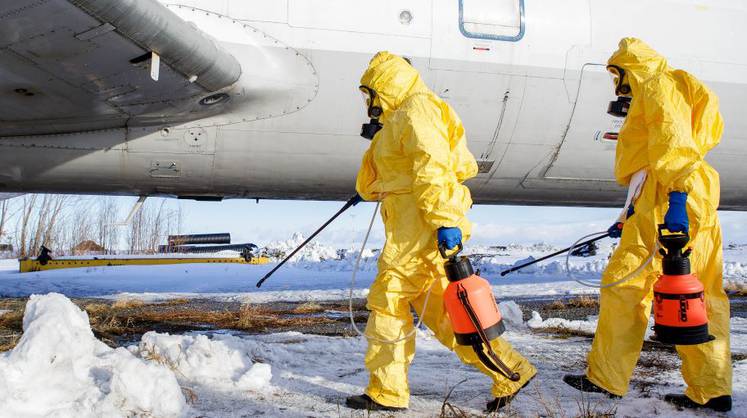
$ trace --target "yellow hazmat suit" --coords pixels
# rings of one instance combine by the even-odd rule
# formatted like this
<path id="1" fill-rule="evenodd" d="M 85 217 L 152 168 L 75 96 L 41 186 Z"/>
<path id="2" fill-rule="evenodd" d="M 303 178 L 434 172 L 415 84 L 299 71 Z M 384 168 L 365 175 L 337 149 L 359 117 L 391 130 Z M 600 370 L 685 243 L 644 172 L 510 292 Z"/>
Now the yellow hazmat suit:
<path id="1" fill-rule="evenodd" d="M 665 59 L 643 42 L 634 38 L 624 38 L 607 63 L 625 70 L 623 82 L 631 87 L 632 100 L 628 115 L 619 133 L 616 153 L 615 174 L 619 184 L 628 185 L 633 174 L 644 168 L 650 174 L 635 205 L 635 213 L 625 222 L 620 244 L 615 251 L 602 278 L 603 284 L 618 280 L 640 266 L 649 257 L 657 238 L 657 222 L 661 224 L 668 207 L 668 196 L 671 191 L 687 192 L 692 270 L 704 285 L 710 333 L 716 337 L 715 341 L 697 345 L 676 347 L 682 361 L 681 372 L 688 386 L 685 394 L 696 403 L 704 404 L 711 398 L 731 394 L 732 374 L 729 337 L 729 302 L 722 286 L 722 238 L 717 212 L 720 194 L 719 175 L 704 159 L 706 153 L 719 143 L 723 127 L 716 95 L 694 77 L 684 71 L 670 68 Z M 625 395 L 634 368 L 638 360 L 651 309 L 653 285 L 661 271 L 661 262 L 658 258 L 637 277 L 620 285 L 601 290 L 599 323 L 588 360 L 587 376 L 591 382 L 616 395 Z"/>
<path id="2" fill-rule="evenodd" d="M 492 346 L 506 364 L 521 375 L 521 381 L 511 382 L 501 374 L 488 370 L 480 361 L 470 347 L 458 345 L 444 308 L 443 294 L 448 282 L 437 247 L 437 228 L 442 227 L 460 227 L 465 241 L 470 237 L 470 224 L 465 215 L 472 203 L 469 189 L 460 183 L 476 175 L 477 166 L 474 158 L 467 148 L 462 123 L 452 108 L 428 89 L 415 69 L 402 58 L 386 52 L 379 52 L 371 61 L 360 83 L 376 92 L 374 104 L 383 107 L 383 129 L 376 134 L 363 158 L 356 185 L 358 193 L 366 200 L 382 200 L 381 214 L 385 227 L 386 241 L 378 261 L 378 274 L 370 289 L 367 306 L 371 312 L 367 323 L 368 347 L 365 361 L 371 377 L 365 393 L 379 404 L 396 407 L 407 407 L 409 400 L 407 373 L 415 352 L 415 337 L 393 344 L 383 343 L 377 340 L 396 340 L 410 333 L 413 328 L 412 306 L 442 344 L 454 351 L 464 363 L 474 366 L 493 379 L 493 393 L 497 398 L 514 394 L 536 373 L 534 367 L 501 338 L 494 340 Z M 433 287 L 425 311 L 423 306 L 428 289 Z"/>

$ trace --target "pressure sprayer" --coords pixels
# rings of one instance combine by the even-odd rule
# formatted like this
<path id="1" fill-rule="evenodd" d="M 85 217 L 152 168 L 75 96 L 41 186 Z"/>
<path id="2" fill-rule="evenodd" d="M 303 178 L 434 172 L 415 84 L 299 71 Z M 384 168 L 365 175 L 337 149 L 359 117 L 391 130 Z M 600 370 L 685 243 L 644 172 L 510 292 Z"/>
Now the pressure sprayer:
<path id="1" fill-rule="evenodd" d="M 715 339 L 708 331 L 708 320 L 706 310 L 703 285 L 691 271 L 689 257 L 692 249 L 682 250 L 687 244 L 689 240 L 688 233 L 679 233 L 664 235 L 663 230 L 667 228 L 663 224 L 659 226 L 659 240 L 663 248 L 659 251 L 663 255 L 662 266 L 663 273 L 654 285 L 654 296 L 655 340 L 666 344 L 687 345 L 695 345 L 711 341 Z"/>
<path id="2" fill-rule="evenodd" d="M 447 260 L 444 265 L 449 283 L 444 293 L 444 304 L 454 332 L 457 343 L 466 346 L 471 346 L 482 363 L 489 369 L 502 374 L 512 381 L 520 381 L 520 375 L 511 369 L 500 359 L 491 346 L 490 342 L 501 335 L 506 330 L 489 282 L 475 274 L 469 259 L 465 256 L 456 257 L 464 249 L 460 242 L 457 251 L 447 258 L 446 249 L 443 245 L 439 245 L 439 251 L 442 257 Z"/>

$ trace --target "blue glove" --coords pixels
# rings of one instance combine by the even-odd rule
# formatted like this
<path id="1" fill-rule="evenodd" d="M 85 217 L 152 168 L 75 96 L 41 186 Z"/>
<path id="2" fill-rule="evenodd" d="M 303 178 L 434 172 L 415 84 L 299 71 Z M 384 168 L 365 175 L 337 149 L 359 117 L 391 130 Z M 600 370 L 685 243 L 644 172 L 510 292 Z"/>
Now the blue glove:
<path id="1" fill-rule="evenodd" d="M 621 222 L 617 222 L 608 228 L 607 232 L 611 238 L 620 238 L 621 236 L 624 225 L 625 224 Z M 626 220 L 632 216 L 635 213 L 633 204 L 628 207 L 626 215 Z"/>
<path id="2" fill-rule="evenodd" d="M 350 199 L 348 203 L 352 206 L 354 206 L 363 201 L 365 200 L 357 193 L 356 194 L 353 198 Z"/>
<path id="3" fill-rule="evenodd" d="M 447 249 L 451 249 L 458 246 L 462 241 L 462 234 L 460 229 L 456 227 L 442 227 L 438 229 L 438 245 L 444 244 Z"/>
<path id="4" fill-rule="evenodd" d="M 609 237 L 614 238 L 620 238 L 622 233 L 623 227 L 623 223 L 621 222 L 617 222 L 610 226 L 607 231 L 609 235 Z"/>
<path id="5" fill-rule="evenodd" d="M 669 194 L 669 207 L 666 213 L 664 220 L 667 229 L 671 232 L 682 232 L 689 233 L 689 223 L 686 209 L 687 193 L 674 191 Z"/>

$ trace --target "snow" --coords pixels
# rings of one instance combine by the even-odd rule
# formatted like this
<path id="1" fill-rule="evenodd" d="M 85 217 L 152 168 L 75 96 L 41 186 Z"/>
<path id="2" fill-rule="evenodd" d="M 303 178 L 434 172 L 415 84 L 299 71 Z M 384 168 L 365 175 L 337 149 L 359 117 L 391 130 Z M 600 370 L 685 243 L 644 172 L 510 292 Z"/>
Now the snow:
<path id="1" fill-rule="evenodd" d="M 527 321 L 527 326 L 533 329 L 554 328 L 564 328 L 570 330 L 578 331 L 590 334 L 594 333 L 598 322 L 598 318 L 590 318 L 586 320 L 569 320 L 561 318 L 550 318 L 546 320 L 543 320 L 539 313 L 533 310 L 531 319 Z"/>
<path id="2" fill-rule="evenodd" d="M 24 333 L 14 349 L 0 355 L 0 415 L 4 417 L 32 417 L 36 416 L 81 417 L 107 416 L 112 417 L 140 416 L 178 417 L 186 414 L 187 406 L 174 374 L 165 367 L 141 361 L 124 348 L 111 349 L 95 338 L 89 325 L 87 315 L 61 294 L 32 295 L 27 305 L 23 320 Z"/>
<path id="3" fill-rule="evenodd" d="M 345 396 L 362 393 L 368 379 L 363 360 L 367 342 L 362 338 L 320 336 L 291 332 L 251 335 L 230 331 L 191 332 L 180 336 L 147 332 L 137 344 L 127 348 L 111 349 L 93 337 L 86 315 L 61 295 L 31 296 L 24 319 L 24 334 L 16 349 L 0 355 L 0 417 L 57 416 L 171 416 L 200 417 L 248 416 L 358 416 L 343 407 Z M 517 416 L 580 415 L 579 405 L 590 401 L 600 413 L 616 407 L 618 416 L 704 417 L 710 414 L 694 411 L 679 412 L 662 401 L 664 394 L 684 391 L 676 354 L 664 351 L 643 354 L 668 367 L 647 369 L 639 364 L 628 395 L 623 400 L 612 400 L 600 395 L 582 395 L 561 382 L 565 373 L 582 373 L 591 339 L 573 336 L 560 338 L 544 329 L 565 328 L 591 334 L 595 331 L 597 317 L 591 316 L 582 321 L 542 317 L 536 312 L 524 323 L 519 305 L 528 299 L 599 293 L 597 289 L 584 287 L 568 279 L 562 257 L 537 264 L 533 271 L 520 271 L 501 278 L 500 272 L 531 256 L 539 256 L 557 249 L 542 244 L 533 246 L 471 247 L 472 263 L 492 285 L 508 330 L 503 336 L 538 367 L 538 375 L 511 406 Z M 275 265 L 215 265 L 129 266 L 71 269 L 19 274 L 17 260 L 0 260 L 0 296 L 27 296 L 36 293 L 60 292 L 70 297 L 132 298 L 153 301 L 179 297 L 201 297 L 256 303 L 277 301 L 346 300 L 357 250 L 312 245 L 276 273 L 260 290 L 254 283 Z M 426 331 L 416 333 L 417 353 L 409 374 L 412 396 L 408 417 L 438 416 L 447 391 L 455 387 L 449 402 L 477 416 L 490 398 L 490 381 L 473 368 L 464 365 Z M 747 284 L 747 246 L 725 247 L 724 282 Z M 605 266 L 610 247 L 600 246 L 597 256 L 570 259 L 572 272 L 582 279 L 597 279 Z M 747 359 L 734 364 L 734 411 L 726 416 L 747 417 Z M 353 296 L 363 298 L 376 273 L 376 251 L 365 252 Z M 731 318 L 732 352 L 747 355 L 747 318 Z M 294 248 L 304 238 L 300 236 L 265 247 L 278 257 Z"/>
<path id="4" fill-rule="evenodd" d="M 311 241 L 309 245 L 275 273 L 259 290 L 254 283 L 276 265 L 200 264 L 98 267 L 54 270 L 19 274 L 17 260 L 0 260 L 0 296 L 21 297 L 36 293 L 60 292 L 72 297 L 127 297 L 148 300 L 201 297 L 251 302 L 340 300 L 347 297 L 352 272 L 358 253 L 358 249 L 341 249 Z M 565 260 L 561 257 L 539 263 L 530 268 L 501 277 L 501 272 L 529 258 L 533 254 L 538 256 L 558 249 L 544 244 L 536 244 L 531 246 L 511 245 L 504 247 L 470 247 L 466 253 L 472 256 L 474 268 L 480 270 L 480 275 L 491 282 L 495 294 L 501 299 L 544 298 L 598 293 L 598 289 L 586 287 L 570 279 L 566 273 Z M 597 280 L 606 266 L 611 245 L 602 243 L 594 257 L 571 257 L 570 266 L 574 277 L 587 280 Z M 731 245 L 725 248 L 724 282 L 728 284 L 747 285 L 747 246 Z M 365 250 L 356 282 L 355 297 L 365 297 L 376 273 L 377 250 Z M 280 257 L 288 253 L 304 239 L 297 233 L 290 240 L 270 244 L 262 250 Z"/>
<path id="5" fill-rule="evenodd" d="M 223 336 L 212 340 L 204 335 L 173 335 L 157 333 L 152 331 L 143 335 L 139 346 L 130 348 L 130 351 L 144 359 L 158 362 L 167 366 L 185 381 L 207 385 L 216 388 L 235 390 L 258 390 L 268 385 L 272 375 L 270 365 L 261 363 L 254 363 L 248 353 L 243 340 L 230 336 Z"/>
<path id="6" fill-rule="evenodd" d="M 222 331 L 173 335 L 151 332 L 144 334 L 138 345 L 114 350 L 94 339 L 86 315 L 62 295 L 31 296 L 24 318 L 24 336 L 15 349 L 0 356 L 0 417 L 54 416 L 59 417 L 120 416 L 199 417 L 250 416 L 292 417 L 355 416 L 343 408 L 344 397 L 363 392 L 368 376 L 363 364 L 366 343 L 363 338 L 329 337 L 292 332 L 252 335 Z M 616 409 L 618 416 L 705 417 L 708 413 L 695 411 L 680 412 L 660 400 L 665 393 L 683 391 L 684 383 L 677 369 L 675 353 L 661 352 L 658 362 L 674 365 L 650 375 L 637 370 L 629 395 L 621 400 L 612 400 L 597 394 L 581 394 L 562 383 L 562 375 L 582 371 L 590 339 L 577 337 L 559 340 L 545 334 L 529 332 L 518 315 L 519 305 L 508 300 L 500 305 L 510 329 L 503 335 L 538 368 L 538 374 L 529 386 L 521 391 L 511 407 L 514 414 L 520 416 L 548 415 L 547 407 L 575 417 L 584 401 L 600 412 Z M 407 417 L 429 417 L 438 415 L 447 392 L 454 389 L 448 401 L 471 414 L 479 414 L 490 397 L 490 381 L 478 371 L 463 364 L 427 332 L 417 332 L 416 338 L 417 353 L 409 374 L 412 395 Z M 747 405 L 747 361 L 735 363 L 735 411 L 726 416 L 745 416 Z M 556 318 L 543 319 L 534 313 L 528 327 L 567 326 L 593 332 L 596 320 L 567 321 Z M 747 353 L 747 319 L 732 318 L 732 346 L 735 353 Z M 188 393 L 188 404 L 181 392 Z M 638 390 L 638 384 L 649 386 Z"/>
<path id="7" fill-rule="evenodd" d="M 505 323 L 507 328 L 512 329 L 520 329 L 524 327 L 523 314 L 519 305 L 515 301 L 509 300 L 511 301 L 501 301 L 499 305 L 499 309 L 502 317 Z"/>

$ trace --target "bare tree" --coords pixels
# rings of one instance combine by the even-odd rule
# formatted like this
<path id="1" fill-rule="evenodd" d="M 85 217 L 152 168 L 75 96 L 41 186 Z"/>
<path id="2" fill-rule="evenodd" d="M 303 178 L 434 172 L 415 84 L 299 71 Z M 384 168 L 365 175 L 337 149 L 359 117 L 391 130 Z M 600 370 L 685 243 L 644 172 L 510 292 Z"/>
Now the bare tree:
<path id="1" fill-rule="evenodd" d="M 4 234 L 5 236 L 5 225 L 7 221 L 8 217 L 9 209 L 9 204 L 8 200 L 2 200 L 0 203 L 0 240 Z"/>
<path id="2" fill-rule="evenodd" d="M 97 231 L 98 243 L 106 249 L 109 253 L 114 252 L 119 242 L 119 231 L 117 226 L 115 225 L 118 217 L 118 209 L 115 201 L 111 198 L 106 197 L 99 201 L 97 221 Z"/>
<path id="3" fill-rule="evenodd" d="M 155 206 L 149 202 L 143 205 L 139 212 L 133 217 L 128 236 L 128 246 L 130 251 L 134 253 L 152 253 L 156 252 L 159 244 L 165 242 L 166 236 L 179 230 L 180 228 L 180 211 L 171 209 L 166 205 L 167 201 L 163 199 Z"/>
<path id="4" fill-rule="evenodd" d="M 29 230 L 29 225 L 36 203 L 37 195 L 25 195 L 23 198 L 22 212 L 18 227 L 20 231 L 17 235 L 17 247 L 19 252 L 19 256 L 23 258 L 28 256 L 27 240 L 30 233 Z"/>

